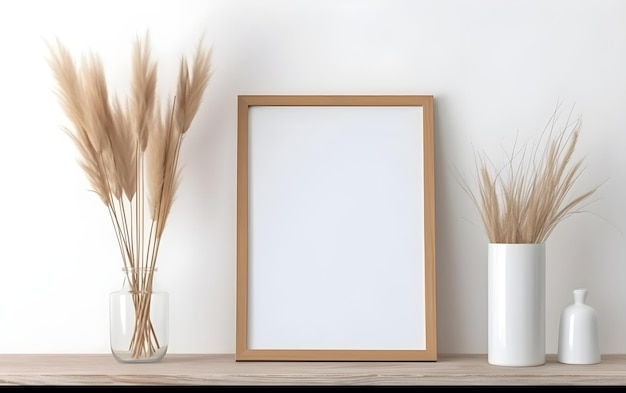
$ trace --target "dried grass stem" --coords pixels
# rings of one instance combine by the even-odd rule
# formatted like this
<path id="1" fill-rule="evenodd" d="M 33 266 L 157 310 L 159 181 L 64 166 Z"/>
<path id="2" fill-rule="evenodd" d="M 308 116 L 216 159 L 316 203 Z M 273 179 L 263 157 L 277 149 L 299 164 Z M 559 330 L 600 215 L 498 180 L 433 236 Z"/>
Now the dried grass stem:
<path id="1" fill-rule="evenodd" d="M 558 105 L 534 149 L 525 144 L 519 148 L 515 145 L 504 167 L 499 168 L 483 154 L 475 156 L 477 190 L 459 176 L 462 188 L 467 193 L 478 210 L 488 238 L 491 243 L 544 243 L 559 222 L 579 211 L 582 206 L 597 190 L 597 186 L 572 197 L 573 187 L 583 171 L 583 159 L 574 161 L 573 157 L 580 133 L 582 123 L 580 117 L 571 122 L 571 112 L 564 127 L 558 130 L 557 123 L 559 110 Z"/>
<path id="2" fill-rule="evenodd" d="M 157 63 L 151 59 L 150 39 L 148 32 L 142 37 L 137 37 L 133 44 L 132 57 L 132 76 L 130 96 L 125 103 L 109 95 L 104 69 L 100 58 L 94 53 L 83 59 L 80 68 L 64 44 L 58 39 L 52 44 L 48 43 L 50 54 L 48 62 L 58 86 L 56 92 L 61 106 L 74 128 L 63 128 L 76 145 L 80 156 L 79 163 L 95 192 L 106 206 L 115 232 L 128 284 L 133 295 L 136 316 L 134 337 L 130 345 L 133 357 L 150 356 L 160 346 L 150 320 L 150 302 L 161 239 L 171 208 L 179 181 L 178 160 L 183 137 L 190 127 L 199 107 L 210 78 L 211 50 L 205 48 L 201 39 L 190 62 L 183 56 L 180 63 L 177 91 L 172 103 L 162 113 L 157 94 Z"/>

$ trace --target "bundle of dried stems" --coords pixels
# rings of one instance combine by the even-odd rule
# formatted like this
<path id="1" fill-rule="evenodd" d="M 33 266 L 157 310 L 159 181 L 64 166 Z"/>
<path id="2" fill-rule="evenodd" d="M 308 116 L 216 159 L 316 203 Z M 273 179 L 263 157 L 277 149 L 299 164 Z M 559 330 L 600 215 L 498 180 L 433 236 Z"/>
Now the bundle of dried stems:
<path id="1" fill-rule="evenodd" d="M 57 39 L 54 44 L 47 44 L 51 54 L 47 61 L 58 84 L 56 92 L 62 108 L 74 128 L 62 127 L 75 143 L 80 154 L 80 164 L 93 189 L 108 209 L 120 250 L 127 282 L 133 295 L 135 310 L 135 331 L 129 350 L 134 358 L 149 356 L 160 346 L 152 328 L 150 317 L 150 302 L 160 243 L 180 177 L 178 165 L 181 143 L 197 112 L 211 75 L 210 66 L 211 50 L 203 48 L 203 39 L 199 41 L 195 54 L 189 63 L 185 56 L 181 57 L 176 94 L 162 110 L 157 94 L 157 63 L 151 59 L 150 38 L 148 32 L 142 37 L 137 37 L 133 44 L 131 93 L 125 102 L 109 94 L 102 61 L 95 53 L 85 58 L 79 68 L 66 46 Z"/>
<path id="2" fill-rule="evenodd" d="M 598 186 L 571 197 L 573 187 L 583 171 L 583 159 L 573 162 L 573 156 L 581 129 L 581 118 L 570 121 L 571 113 L 561 130 L 557 128 L 559 108 L 558 104 L 538 143 L 530 151 L 527 144 L 518 149 L 514 146 L 512 153 L 508 157 L 507 165 L 499 169 L 483 155 L 476 156 L 476 167 L 478 191 L 476 192 L 465 180 L 461 179 L 462 188 L 470 197 L 480 214 L 483 226 L 491 243 L 544 243 L 559 222 L 571 215 L 581 211 L 582 204 L 597 190 Z"/>

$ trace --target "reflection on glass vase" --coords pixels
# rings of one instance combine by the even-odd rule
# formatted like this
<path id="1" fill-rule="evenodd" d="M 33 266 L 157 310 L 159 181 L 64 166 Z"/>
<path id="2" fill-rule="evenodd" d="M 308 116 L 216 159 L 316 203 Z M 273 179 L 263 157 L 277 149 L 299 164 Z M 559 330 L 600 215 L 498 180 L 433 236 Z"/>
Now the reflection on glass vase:
<path id="1" fill-rule="evenodd" d="M 153 290 L 152 284 L 156 269 L 136 269 L 123 269 L 125 276 L 123 289 L 110 293 L 110 344 L 112 353 L 116 360 L 123 363 L 142 362 L 158 362 L 165 356 L 168 347 L 169 333 L 169 296 L 167 292 Z"/>

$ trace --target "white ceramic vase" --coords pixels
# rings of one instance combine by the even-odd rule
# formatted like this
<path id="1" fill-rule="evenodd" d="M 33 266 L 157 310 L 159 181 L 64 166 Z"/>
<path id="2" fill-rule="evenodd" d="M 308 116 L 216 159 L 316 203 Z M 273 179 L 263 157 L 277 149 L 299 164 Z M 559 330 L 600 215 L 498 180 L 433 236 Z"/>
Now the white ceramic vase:
<path id="1" fill-rule="evenodd" d="M 488 362 L 493 365 L 504 366 L 536 366 L 545 364 L 545 244 L 512 244 L 490 243 L 488 247 Z"/>
<path id="2" fill-rule="evenodd" d="M 561 314 L 559 330 L 558 353 L 558 361 L 562 363 L 573 364 L 595 364 L 601 362 L 601 357 L 599 349 L 598 326 L 596 311 L 590 306 L 585 304 L 588 291 L 584 288 L 573 290 L 574 303 L 565 308 Z"/>

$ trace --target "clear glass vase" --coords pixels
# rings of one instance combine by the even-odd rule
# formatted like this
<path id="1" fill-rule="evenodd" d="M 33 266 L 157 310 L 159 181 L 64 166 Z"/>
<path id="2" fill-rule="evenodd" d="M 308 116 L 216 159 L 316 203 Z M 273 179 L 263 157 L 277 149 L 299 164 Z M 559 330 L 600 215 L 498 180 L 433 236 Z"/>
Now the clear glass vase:
<path id="1" fill-rule="evenodd" d="M 124 268 L 123 271 L 125 275 L 123 289 L 110 293 L 110 344 L 112 353 L 116 360 L 123 363 L 144 362 L 157 362 L 164 358 L 167 351 L 169 338 L 169 292 L 153 290 L 153 282 L 156 269 L 141 268 Z"/>

